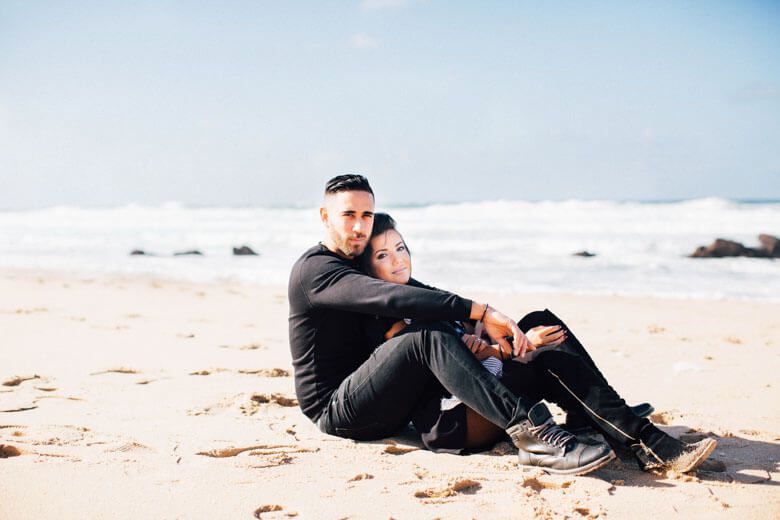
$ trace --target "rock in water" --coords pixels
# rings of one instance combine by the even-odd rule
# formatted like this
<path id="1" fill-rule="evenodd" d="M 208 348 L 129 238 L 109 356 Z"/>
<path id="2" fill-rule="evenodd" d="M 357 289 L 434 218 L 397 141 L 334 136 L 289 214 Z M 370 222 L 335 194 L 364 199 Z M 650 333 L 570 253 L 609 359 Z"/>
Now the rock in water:
<path id="1" fill-rule="evenodd" d="M 586 257 L 592 257 L 596 256 L 596 254 L 588 251 L 587 250 L 583 250 L 575 253 L 574 252 L 572 256 Z"/>
<path id="2" fill-rule="evenodd" d="M 203 256 L 203 253 L 198 250 L 191 250 L 189 251 L 174 252 L 173 255 L 175 256 L 183 256 L 190 255 Z"/>
<path id="3" fill-rule="evenodd" d="M 771 235 L 765 234 L 759 234 L 759 240 L 764 249 L 766 250 L 770 257 L 776 258 L 780 258 L 780 240 L 776 237 Z"/>
<path id="4" fill-rule="evenodd" d="M 697 258 L 714 258 L 731 257 L 744 256 L 746 248 L 740 243 L 724 239 L 717 238 L 714 243 L 708 246 L 701 246 L 690 256 Z"/>
<path id="5" fill-rule="evenodd" d="M 708 246 L 699 246 L 690 257 L 695 258 L 713 258 L 736 257 L 747 257 L 764 258 L 771 257 L 771 254 L 765 249 L 749 248 L 738 242 L 717 238 L 714 243 Z"/>
<path id="6" fill-rule="evenodd" d="M 252 249 L 248 245 L 243 245 L 239 247 L 233 247 L 233 255 L 240 256 L 260 256 Z"/>

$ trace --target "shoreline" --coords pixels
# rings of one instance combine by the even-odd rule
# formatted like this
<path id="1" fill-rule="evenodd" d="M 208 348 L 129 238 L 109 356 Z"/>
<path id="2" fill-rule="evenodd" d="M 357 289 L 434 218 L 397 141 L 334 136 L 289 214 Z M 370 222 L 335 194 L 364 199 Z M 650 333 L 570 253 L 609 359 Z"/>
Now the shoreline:
<path id="1" fill-rule="evenodd" d="M 210 287 L 223 285 L 274 290 L 283 290 L 286 294 L 286 283 L 262 283 L 231 278 L 208 280 L 194 280 L 184 277 L 166 276 L 152 273 L 92 272 L 85 270 L 51 269 L 31 269 L 12 267 L 0 267 L 0 278 L 21 279 L 29 279 L 43 277 L 65 280 L 114 281 L 160 283 L 202 286 Z M 472 290 L 467 288 L 447 287 L 448 290 L 469 298 L 479 295 L 495 295 L 499 297 L 509 297 L 519 295 L 526 295 L 536 299 L 548 297 L 552 300 L 570 297 L 586 299 L 610 299 L 645 300 L 700 303 L 705 302 L 715 302 L 731 304 L 754 304 L 780 305 L 780 296 L 769 298 L 757 298 L 726 296 L 711 296 L 684 294 L 673 295 L 657 294 L 635 294 L 616 291 L 602 293 L 585 291 L 543 290 L 522 291 L 509 289 L 503 290 L 495 290 L 480 288 Z"/>
<path id="2" fill-rule="evenodd" d="M 696 518 L 775 518 L 780 510 L 775 484 L 780 478 L 780 412 L 776 381 L 780 368 L 780 304 L 761 302 L 676 300 L 641 297 L 466 293 L 515 317 L 539 308 L 551 308 L 575 331 L 613 385 L 631 404 L 647 400 L 656 407 L 655 421 L 678 438 L 712 435 L 720 442 L 706 469 L 687 475 L 656 475 L 640 472 L 630 460 L 617 461 L 587 476 L 563 478 L 518 469 L 508 444 L 471 456 L 434 454 L 420 449 L 412 431 L 384 442 L 359 443 L 322 435 L 293 404 L 294 392 L 287 339 L 287 308 L 285 287 L 222 282 L 196 283 L 135 276 L 111 276 L 0 269 L 0 367 L 0 443 L 20 451 L 20 455 L 0 459 L 0 517 L 14 520 L 43 517 L 74 518 L 248 518 L 261 508 L 260 518 L 337 518 L 352 517 L 541 518 L 568 515 L 573 518 L 654 518 L 676 514 Z M 6 387 L 16 375 L 22 380 Z"/>

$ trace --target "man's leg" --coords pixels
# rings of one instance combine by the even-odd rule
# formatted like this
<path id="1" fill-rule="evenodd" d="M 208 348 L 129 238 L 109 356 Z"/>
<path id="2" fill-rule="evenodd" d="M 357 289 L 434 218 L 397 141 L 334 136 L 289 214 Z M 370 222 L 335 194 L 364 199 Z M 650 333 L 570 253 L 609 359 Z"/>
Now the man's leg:
<path id="1" fill-rule="evenodd" d="M 539 466 L 551 472 L 577 474 L 588 472 L 608 462 L 614 455 L 606 445 L 581 443 L 554 424 L 544 405 L 536 404 L 516 395 L 485 369 L 455 334 L 442 330 L 411 329 L 381 345 L 364 364 L 343 381 L 335 393 L 321 421 L 321 427 L 328 433 L 363 440 L 380 438 L 392 434 L 405 424 L 426 385 L 433 379 L 486 419 L 509 432 L 519 450 L 519 455 L 532 453 L 520 460 L 527 464 Z"/>
<path id="2" fill-rule="evenodd" d="M 504 429 L 526 416 L 529 408 L 534 404 L 515 395 L 491 374 L 485 370 L 457 336 L 445 330 L 411 329 L 386 342 L 376 349 L 369 359 L 341 383 L 332 399 L 323 421 L 327 432 L 349 437 L 356 429 L 361 438 L 380 438 L 396 431 L 407 423 L 411 413 L 429 383 L 437 381 L 446 389 L 490 421 Z"/>

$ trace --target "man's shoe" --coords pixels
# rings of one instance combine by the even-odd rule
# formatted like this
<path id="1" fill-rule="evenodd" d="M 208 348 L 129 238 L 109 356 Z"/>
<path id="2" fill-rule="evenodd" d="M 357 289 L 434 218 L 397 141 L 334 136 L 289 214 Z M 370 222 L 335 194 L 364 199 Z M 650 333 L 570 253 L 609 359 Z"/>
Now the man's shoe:
<path id="1" fill-rule="evenodd" d="M 538 467 L 552 474 L 581 475 L 602 467 L 616 456 L 608 445 L 603 443 L 590 444 L 580 441 L 572 434 L 564 430 L 554 422 L 548 408 L 542 403 L 538 403 L 529 410 L 527 419 L 509 427 L 507 431 L 518 450 L 519 465 Z"/>
<path id="2" fill-rule="evenodd" d="M 666 434 L 651 424 L 647 424 L 640 432 L 638 443 L 631 446 L 642 469 L 647 471 L 652 470 L 670 470 L 682 473 L 691 471 L 700 465 L 715 449 L 717 442 L 713 439 L 707 438 L 692 444 L 687 444 Z"/>

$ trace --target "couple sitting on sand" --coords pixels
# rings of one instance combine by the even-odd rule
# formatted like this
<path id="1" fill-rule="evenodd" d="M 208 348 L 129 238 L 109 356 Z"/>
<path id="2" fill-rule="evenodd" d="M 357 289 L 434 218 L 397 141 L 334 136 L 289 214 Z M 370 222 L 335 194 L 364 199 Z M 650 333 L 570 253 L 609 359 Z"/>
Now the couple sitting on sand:
<path id="1" fill-rule="evenodd" d="M 520 465 L 539 467 L 550 473 L 582 475 L 608 463 L 615 455 L 610 446 L 632 451 L 642 469 L 672 469 L 682 473 L 694 469 L 716 448 L 712 438 L 688 445 L 666 434 L 645 418 L 653 411 L 649 403 L 630 407 L 608 383 L 574 334 L 550 310 L 531 312 L 517 323 L 494 308 L 427 285 L 411 278 L 411 255 L 391 216 L 374 212 L 374 194 L 367 180 L 359 175 L 341 175 L 328 181 L 320 214 L 327 233 L 323 241 L 305 252 L 292 268 L 288 292 L 290 304 L 289 331 L 297 395 L 302 410 L 324 433 L 357 440 L 374 440 L 394 435 L 412 422 L 428 449 L 455 453 L 486 448 L 508 435 L 517 449 Z M 577 437 L 554 422 L 542 399 L 554 402 L 567 411 L 567 428 L 599 432 L 609 443 L 595 441 L 591 435 Z"/>

